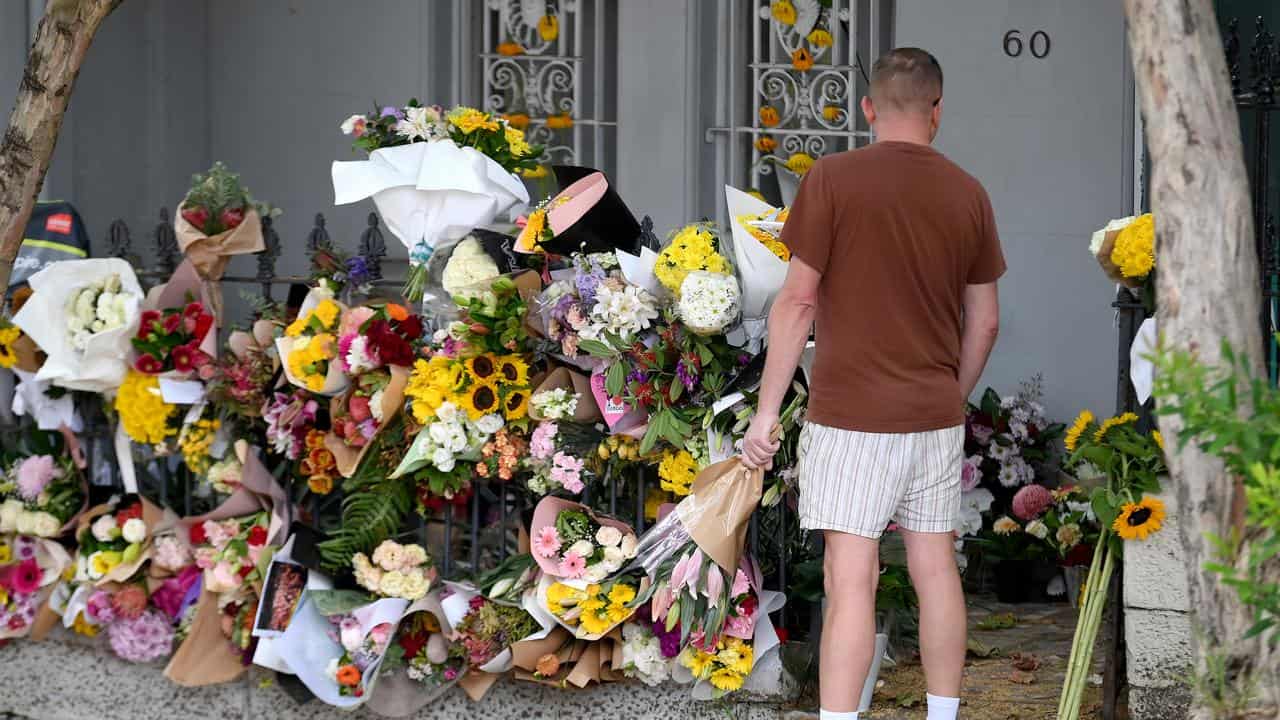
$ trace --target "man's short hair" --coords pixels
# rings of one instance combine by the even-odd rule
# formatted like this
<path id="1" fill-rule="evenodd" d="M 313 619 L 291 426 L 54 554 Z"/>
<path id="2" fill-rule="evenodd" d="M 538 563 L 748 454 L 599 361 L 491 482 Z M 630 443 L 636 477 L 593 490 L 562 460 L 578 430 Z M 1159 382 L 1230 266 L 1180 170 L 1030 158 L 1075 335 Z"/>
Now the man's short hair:
<path id="1" fill-rule="evenodd" d="M 871 78 L 870 97 L 879 111 L 893 111 L 929 113 L 941 98 L 943 87 L 943 72 L 936 58 L 924 49 L 907 47 L 894 49 L 881 56 L 874 64 Z"/>

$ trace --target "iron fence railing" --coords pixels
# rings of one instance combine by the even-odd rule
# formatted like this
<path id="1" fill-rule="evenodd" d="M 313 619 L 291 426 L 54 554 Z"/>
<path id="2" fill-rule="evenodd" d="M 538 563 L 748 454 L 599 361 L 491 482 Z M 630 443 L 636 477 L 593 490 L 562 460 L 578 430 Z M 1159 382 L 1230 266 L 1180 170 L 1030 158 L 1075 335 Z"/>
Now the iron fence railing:
<path id="1" fill-rule="evenodd" d="M 521 526 L 526 526 L 537 499 L 515 483 L 476 480 L 465 504 L 449 505 L 419 517 L 412 532 L 431 549 L 443 578 L 458 579 L 489 569 L 516 551 Z M 182 260 L 167 208 L 159 209 L 159 221 L 147 234 L 147 241 L 138 247 L 131 230 L 123 220 L 112 221 L 106 234 L 105 255 L 130 261 L 144 285 L 164 282 Z M 750 523 L 749 544 L 769 587 L 787 589 L 791 549 L 802 546 L 791 496 L 773 508 L 759 508 Z M 197 481 L 176 456 L 157 456 L 149 449 L 133 444 L 140 492 L 187 516 L 210 508 L 212 498 L 201 495 Z M 584 492 L 583 501 L 599 511 L 630 521 L 639 533 L 646 528 L 646 491 L 658 483 L 655 468 L 637 465 L 610 467 Z M 99 397 L 85 394 L 77 402 L 86 425 L 81 439 L 93 467 L 93 484 L 101 493 L 122 487 L 112 440 L 112 428 Z M 252 275 L 228 275 L 220 279 L 224 286 L 256 288 L 266 300 L 277 299 L 277 286 L 293 286 L 293 297 L 313 279 L 306 276 L 277 274 L 276 265 L 286 245 L 272 219 L 263 217 L 264 250 L 256 254 L 256 272 Z M 300 502 L 301 521 L 323 532 L 334 529 L 340 517 L 342 494 L 340 488 L 325 496 L 306 495 L 306 483 L 288 472 L 288 463 L 263 456 L 291 497 Z M 360 257 L 379 292 L 398 296 L 401 280 L 382 277 L 387 251 L 385 237 L 377 215 L 371 212 L 353 254 Z M 324 215 L 319 213 L 300 244 L 311 254 L 338 249 L 327 230 Z M 792 629 L 809 635 L 817 615 L 788 603 L 774 619 L 783 628 L 793 616 L 804 624 Z M 641 228 L 653 243 L 652 222 L 646 217 Z M 223 318 L 224 328 L 252 318 Z"/>

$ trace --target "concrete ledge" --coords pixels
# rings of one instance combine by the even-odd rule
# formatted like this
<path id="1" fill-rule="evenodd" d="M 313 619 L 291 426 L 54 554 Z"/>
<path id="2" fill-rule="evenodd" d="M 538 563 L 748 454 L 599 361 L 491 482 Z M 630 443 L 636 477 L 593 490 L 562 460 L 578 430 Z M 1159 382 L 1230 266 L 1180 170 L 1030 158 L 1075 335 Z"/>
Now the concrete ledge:
<path id="1" fill-rule="evenodd" d="M 1146 688 L 1132 687 L 1129 692 L 1129 715 L 1134 718 L 1147 718 L 1163 720 L 1181 720 L 1188 717 L 1192 696 L 1188 687 L 1154 688 Z"/>
<path id="2" fill-rule="evenodd" d="M 1129 609 L 1125 613 L 1125 636 L 1127 648 L 1127 671 L 1129 684 L 1136 688 L 1172 688 L 1185 685 L 1185 678 L 1192 664 L 1190 617 L 1186 614 L 1172 611 Z"/>
<path id="3" fill-rule="evenodd" d="M 1187 612 L 1189 608 L 1186 568 L 1181 540 L 1180 514 L 1175 493 L 1169 489 L 1157 496 L 1165 503 L 1167 515 L 1162 529 L 1144 541 L 1129 541 L 1124 544 L 1124 566 L 1123 585 L 1125 605 L 1139 608 Z"/>
<path id="4" fill-rule="evenodd" d="M 135 665 L 116 658 L 104 644 L 105 640 L 80 638 L 58 631 L 41 643 L 20 640 L 0 649 L 0 663 L 10 678 L 27 678 L 20 682 L 0 683 L 0 716 L 6 713 L 33 720 L 71 720 L 127 717 L 133 720 L 220 720 L 272 718 L 276 720 L 348 720 L 380 717 L 368 711 L 345 712 L 313 700 L 301 705 L 274 684 L 264 687 L 261 681 L 275 675 L 255 668 L 243 681 L 193 690 L 174 685 L 162 676 L 163 664 Z M 457 689 L 421 711 L 417 718 L 464 717 L 476 720 L 507 720 L 511 718 L 608 717 L 617 720 L 642 720 L 679 717 L 694 720 L 778 720 L 784 713 L 777 702 L 699 702 L 689 698 L 689 690 L 672 684 L 653 689 L 634 682 L 615 683 L 580 691 L 556 689 L 507 679 L 498 684 L 478 703 L 472 703 Z"/>

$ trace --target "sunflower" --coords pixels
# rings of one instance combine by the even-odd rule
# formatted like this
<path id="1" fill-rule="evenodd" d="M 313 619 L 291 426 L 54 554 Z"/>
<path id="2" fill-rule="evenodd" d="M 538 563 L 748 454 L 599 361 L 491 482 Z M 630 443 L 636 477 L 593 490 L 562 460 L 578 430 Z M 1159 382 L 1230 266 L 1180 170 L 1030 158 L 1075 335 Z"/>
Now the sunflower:
<path id="1" fill-rule="evenodd" d="M 494 381 L 497 370 L 497 365 L 493 356 L 488 354 L 481 354 L 467 360 L 465 363 L 466 370 L 468 374 L 475 382 L 482 383 Z"/>
<path id="2" fill-rule="evenodd" d="M 517 355 L 506 355 L 497 359 L 497 371 L 500 383 L 508 385 L 523 386 L 528 384 L 528 372 L 529 366 Z"/>
<path id="3" fill-rule="evenodd" d="M 1120 514 L 1113 523 L 1113 529 L 1125 540 L 1139 539 L 1144 540 L 1161 529 L 1163 521 L 1166 515 L 1164 504 L 1161 500 L 1145 495 L 1139 503 L 1125 503 Z"/>
<path id="4" fill-rule="evenodd" d="M 499 407 L 499 395 L 495 385 L 487 382 L 476 382 L 459 396 L 459 405 L 467 411 L 469 416 L 474 420 L 493 412 Z"/>
<path id="5" fill-rule="evenodd" d="M 522 390 L 508 392 L 503 400 L 503 414 L 507 420 L 518 420 L 523 418 L 527 415 L 529 402 L 529 396 L 527 392 Z"/>
<path id="6" fill-rule="evenodd" d="M 1066 434 L 1064 441 L 1064 445 L 1069 452 L 1074 452 L 1078 445 L 1079 440 L 1088 427 L 1094 422 L 1095 418 L 1093 414 L 1088 410 L 1082 410 L 1071 427 Z"/>
<path id="7" fill-rule="evenodd" d="M 18 327 L 14 326 L 0 328 L 0 368 L 11 368 L 17 363 L 18 359 L 17 355 L 13 347 L 14 343 L 21 337 L 22 332 Z"/>
<path id="8" fill-rule="evenodd" d="M 1129 412 L 1116 417 L 1107 419 L 1095 433 L 1093 438 L 1095 443 L 1101 443 L 1104 439 L 1108 431 L 1115 427 L 1137 422 L 1138 418 L 1136 414 Z"/>

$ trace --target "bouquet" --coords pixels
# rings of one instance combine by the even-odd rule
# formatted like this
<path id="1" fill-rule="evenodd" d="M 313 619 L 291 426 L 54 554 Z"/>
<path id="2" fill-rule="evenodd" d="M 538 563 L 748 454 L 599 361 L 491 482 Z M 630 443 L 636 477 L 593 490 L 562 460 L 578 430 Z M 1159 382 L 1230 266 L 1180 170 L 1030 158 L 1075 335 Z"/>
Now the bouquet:
<path id="1" fill-rule="evenodd" d="M 336 205 L 348 204 L 372 197 L 389 229 L 410 251 L 411 267 L 405 294 L 412 303 L 421 300 L 425 291 L 426 262 L 439 243 L 462 238 L 474 228 L 488 224 L 502 212 L 529 200 L 526 188 L 513 173 L 534 168 L 542 149 L 528 144 L 522 132 L 501 119 L 475 109 L 461 106 L 448 111 L 411 100 L 404 108 L 384 107 L 366 115 L 352 115 L 341 125 L 344 133 L 355 137 L 354 148 L 370 153 L 368 161 L 334 162 L 332 169 Z"/>
<path id="2" fill-rule="evenodd" d="M 119 418 L 120 428 L 130 440 L 144 445 L 162 446 L 178 435 L 182 427 L 179 409 L 177 405 L 166 402 L 161 391 L 160 382 L 157 376 L 130 369 L 126 374 L 113 402 L 113 406 Z"/>
<path id="3" fill-rule="evenodd" d="M 996 391 L 988 388 L 977 405 L 969 405 L 966 414 L 966 433 L 965 450 L 967 457 L 962 473 L 961 488 L 965 493 L 981 487 L 992 492 L 996 499 L 994 513 L 1009 513 L 1012 496 L 1017 489 L 1040 478 L 1049 479 L 1054 475 L 1056 455 L 1055 443 L 1062 435 L 1065 426 L 1047 420 L 1042 403 L 1042 379 L 1036 376 L 1021 385 L 1018 394 L 1001 397 Z"/>
<path id="4" fill-rule="evenodd" d="M 504 427 L 500 414 L 486 414 L 473 421 L 461 408 L 448 401 L 437 407 L 430 421 L 418 433 L 400 463 L 391 474 L 391 478 L 410 476 L 419 487 L 420 504 L 424 497 L 451 499 L 468 492 L 476 463 L 481 460 L 482 449 L 492 435 Z"/>
<path id="5" fill-rule="evenodd" d="M 204 571 L 204 588 L 211 593 L 233 594 L 244 586 L 260 582 L 263 570 L 271 552 L 267 545 L 268 539 L 269 513 L 262 511 L 248 516 L 219 520 L 206 520 L 190 525 L 189 540 L 194 549 L 195 564 Z"/>
<path id="6" fill-rule="evenodd" d="M 239 331 L 232 332 L 227 343 L 230 352 L 223 356 L 217 363 L 208 387 L 209 398 L 215 405 L 241 417 L 254 420 L 262 417 L 266 405 L 271 397 L 270 388 L 280 362 L 272 342 L 271 322 L 263 320 L 254 323 L 251 332 Z"/>
<path id="7" fill-rule="evenodd" d="M 598 518 L 586 506 L 552 497 L 542 499 L 535 509 L 530 531 L 532 551 L 535 559 L 546 575 L 559 578 L 597 583 L 622 569 L 625 564 L 636 556 L 637 537 L 626 524 L 611 518 Z"/>
<path id="8" fill-rule="evenodd" d="M 285 328 L 284 337 L 276 339 L 276 344 L 288 380 L 296 386 L 318 394 L 333 395 L 342 391 L 347 384 L 339 360 L 337 339 L 338 321 L 343 309 L 332 297 L 332 291 L 323 284 L 311 290 L 304 302 L 297 318 Z"/>
<path id="9" fill-rule="evenodd" d="M 538 299 L 539 316 L 547 338 L 559 345 L 560 355 L 571 361 L 586 356 L 608 357 L 628 347 L 660 317 L 657 300 L 645 289 L 629 284 L 622 273 L 616 256 L 610 252 L 571 256 L 572 276 L 556 280 L 544 290 Z"/>
<path id="10" fill-rule="evenodd" d="M 750 345 L 755 349 L 765 333 L 765 324 L 772 301 L 783 284 L 791 254 L 779 237 L 788 213 L 788 209 L 779 210 L 742 191 L 726 186 L 725 191 L 731 223 L 734 256 L 742 278 L 742 314 Z"/>
<path id="11" fill-rule="evenodd" d="M 358 376 L 366 372 L 392 366 L 411 367 L 416 355 L 417 345 L 423 336 L 424 328 L 421 317 L 410 313 L 400 305 L 389 303 L 381 307 L 363 307 L 353 308 L 344 313 L 338 338 L 338 354 L 343 372 L 350 376 Z"/>
<path id="12" fill-rule="evenodd" d="M 435 576 L 428 554 L 419 544 L 401 545 L 391 540 L 384 540 L 374 551 L 371 558 L 362 553 L 357 553 L 351 561 L 357 584 L 380 597 L 397 598 L 413 601 L 419 600 L 426 595 Z"/>
<path id="13" fill-rule="evenodd" d="M 84 508 L 87 497 L 85 485 L 69 455 L 65 454 L 57 460 L 51 455 L 34 455 L 15 462 L 0 477 L 0 497 L 4 499 L 0 509 L 0 533 L 11 533 L 44 538 L 53 538 L 61 535 Z"/>
<path id="14" fill-rule="evenodd" d="M 273 394 L 263 408 L 262 414 L 267 425 L 265 434 L 269 450 L 292 461 L 300 460 L 313 449 L 308 442 L 309 432 L 313 430 L 317 414 L 320 408 L 319 402 L 304 390 L 296 389 L 289 393 L 277 392 Z M 323 433 L 320 434 L 319 449 L 323 449 Z"/>
<path id="15" fill-rule="evenodd" d="M 652 688 L 670 680 L 672 661 L 679 653 L 679 645 L 675 645 L 671 654 L 667 654 L 668 643 L 656 633 L 656 629 L 651 622 L 647 622 L 647 606 L 642 606 L 636 614 L 635 620 L 626 622 L 622 627 L 623 644 L 622 649 L 623 664 L 621 668 L 627 677 L 637 679 Z"/>
<path id="16" fill-rule="evenodd" d="M 747 573 L 741 566 L 732 574 L 724 571 L 692 541 L 673 555 L 656 571 L 652 597 L 651 616 L 655 622 L 665 622 L 665 631 L 680 630 L 682 644 L 691 638 L 716 640 L 723 634 L 749 641 L 753 636 L 758 600 L 752 589 Z"/>
<path id="17" fill-rule="evenodd" d="M 111 649 L 120 658 L 130 662 L 141 663 L 150 662 L 170 656 L 173 648 L 175 633 L 172 619 L 159 609 L 150 606 L 147 588 L 142 582 L 129 582 L 113 589 L 98 588 L 88 597 L 83 611 L 87 622 L 99 628 L 105 627 Z"/>
<path id="18" fill-rule="evenodd" d="M 326 673 L 338 687 L 340 695 L 359 698 L 365 694 L 365 677 L 372 665 L 384 655 L 395 627 L 390 623 L 379 624 L 364 635 L 359 634 L 359 623 L 353 616 L 341 615 L 328 618 L 336 629 L 344 651 L 341 656 L 331 659 L 326 669 Z"/>
<path id="19" fill-rule="evenodd" d="M 592 426 L 563 422 L 543 421 L 536 426 L 530 437 L 528 455 L 523 463 L 530 474 L 526 481 L 529 491 L 541 495 L 560 490 L 579 495 L 584 489 L 591 473 L 586 468 L 585 458 L 596 448 L 602 436 Z"/>
<path id="20" fill-rule="evenodd" d="M 503 672 L 509 664 L 509 650 L 512 645 L 537 633 L 542 629 L 537 620 L 523 609 L 490 601 L 482 595 L 468 593 L 460 596 L 453 595 L 445 596 L 446 612 L 460 601 L 464 601 L 462 617 L 456 622 L 450 617 L 455 633 L 448 655 L 449 662 L 488 672 Z M 453 603 L 448 602 L 452 596 L 457 598 Z"/>
<path id="21" fill-rule="evenodd" d="M 468 665 L 460 653 L 451 653 L 450 636 L 454 633 L 448 626 L 438 600 L 433 598 L 429 603 L 433 608 L 414 612 L 412 606 L 406 620 L 401 623 L 395 644 L 384 665 L 384 673 L 393 664 L 403 663 L 407 677 L 419 685 L 433 690 L 446 687 L 467 673 Z"/>
<path id="22" fill-rule="evenodd" d="M 37 614 L 52 588 L 71 562 L 62 546 L 51 540 L 21 535 L 0 535 L 0 640 L 24 636 L 31 630 Z"/>
<path id="23" fill-rule="evenodd" d="M 1131 289 L 1139 289 L 1146 285 L 1155 267 L 1155 237 L 1154 216 L 1150 213 L 1135 217 L 1131 216 L 1110 221 L 1104 227 L 1092 233 L 1089 250 L 1110 279 Z"/>
<path id="24" fill-rule="evenodd" d="M 143 553 L 148 549 L 152 523 L 145 518 L 144 501 L 136 498 L 120 502 L 115 508 L 104 506 L 90 511 L 81 518 L 81 529 L 77 535 L 78 552 L 74 582 L 90 582 L 98 584 L 111 580 L 121 580 L 129 578 L 148 556 Z"/>
<path id="25" fill-rule="evenodd" d="M 1098 540 L 1100 528 L 1087 490 L 1078 486 L 1068 486 L 1051 491 L 1052 501 L 1040 517 L 1047 530 L 1045 541 L 1056 553 L 1061 564 L 1067 566 L 1086 564 L 1091 559 L 1092 549 Z M 1025 491 L 1038 486 L 1028 486 Z"/>
<path id="26" fill-rule="evenodd" d="M 685 280 L 691 272 L 732 273 L 732 267 L 727 259 L 720 251 L 719 240 L 710 225 L 703 223 L 694 223 L 686 226 L 675 233 L 670 242 L 659 254 L 654 266 L 654 274 L 663 287 L 674 296 L 679 297 Z"/>
<path id="27" fill-rule="evenodd" d="M 143 293 L 130 265 L 122 259 L 65 260 L 48 266 L 30 277 L 31 296 L 15 314 L 13 321 L 48 356 L 36 376 L 36 380 L 49 381 L 58 386 L 92 392 L 107 392 L 119 387 L 127 370 L 132 337 L 136 329 Z"/>
<path id="28" fill-rule="evenodd" d="M 578 405 L 581 399 L 581 393 L 565 387 L 557 387 L 536 392 L 530 397 L 531 416 L 538 420 L 553 421 L 573 420 L 577 414 Z"/>
<path id="29" fill-rule="evenodd" d="M 216 162 L 207 173 L 198 173 L 193 175 L 191 188 L 179 208 L 179 217 L 194 230 L 206 236 L 214 236 L 237 229 L 248 219 L 253 222 L 258 221 L 251 214 L 268 212 L 264 205 L 260 210 L 245 188 L 240 184 L 238 175 L 230 172 L 221 162 Z M 259 248 L 244 252 L 256 252 Z"/>
<path id="30" fill-rule="evenodd" d="M 387 409 L 384 401 L 393 377 L 388 370 L 372 370 L 357 377 L 347 392 L 335 398 L 331 405 L 330 418 L 333 433 L 347 448 L 362 448 L 366 446 L 387 418 Z"/>
<path id="31" fill-rule="evenodd" d="M 210 411 L 207 405 L 205 410 L 200 411 L 199 415 L 184 424 L 178 434 L 178 447 L 184 463 L 193 475 L 203 477 L 209 473 L 215 462 L 220 461 L 226 450 L 225 438 L 215 449 L 215 442 L 223 429 L 220 418 L 210 416 Z M 224 465 L 220 470 L 222 475 L 220 484 L 227 486 L 227 472 L 232 467 Z M 238 484 L 238 475 L 231 479 L 233 484 Z"/>
<path id="32" fill-rule="evenodd" d="M 633 615 L 635 611 L 634 602 L 642 585 L 638 580 L 628 577 L 597 583 L 582 584 L 571 581 L 558 581 L 546 576 L 540 585 L 539 596 L 544 598 L 545 606 L 558 621 L 572 630 L 577 638 L 590 640 L 599 639 Z"/>
<path id="33" fill-rule="evenodd" d="M 137 354 L 133 367 L 138 371 L 153 375 L 170 371 L 185 375 L 200 373 L 211 377 L 213 358 L 200 348 L 213 327 L 214 319 L 200 302 L 190 302 L 182 309 L 148 310 L 142 313 L 138 330 L 131 342 Z"/>

